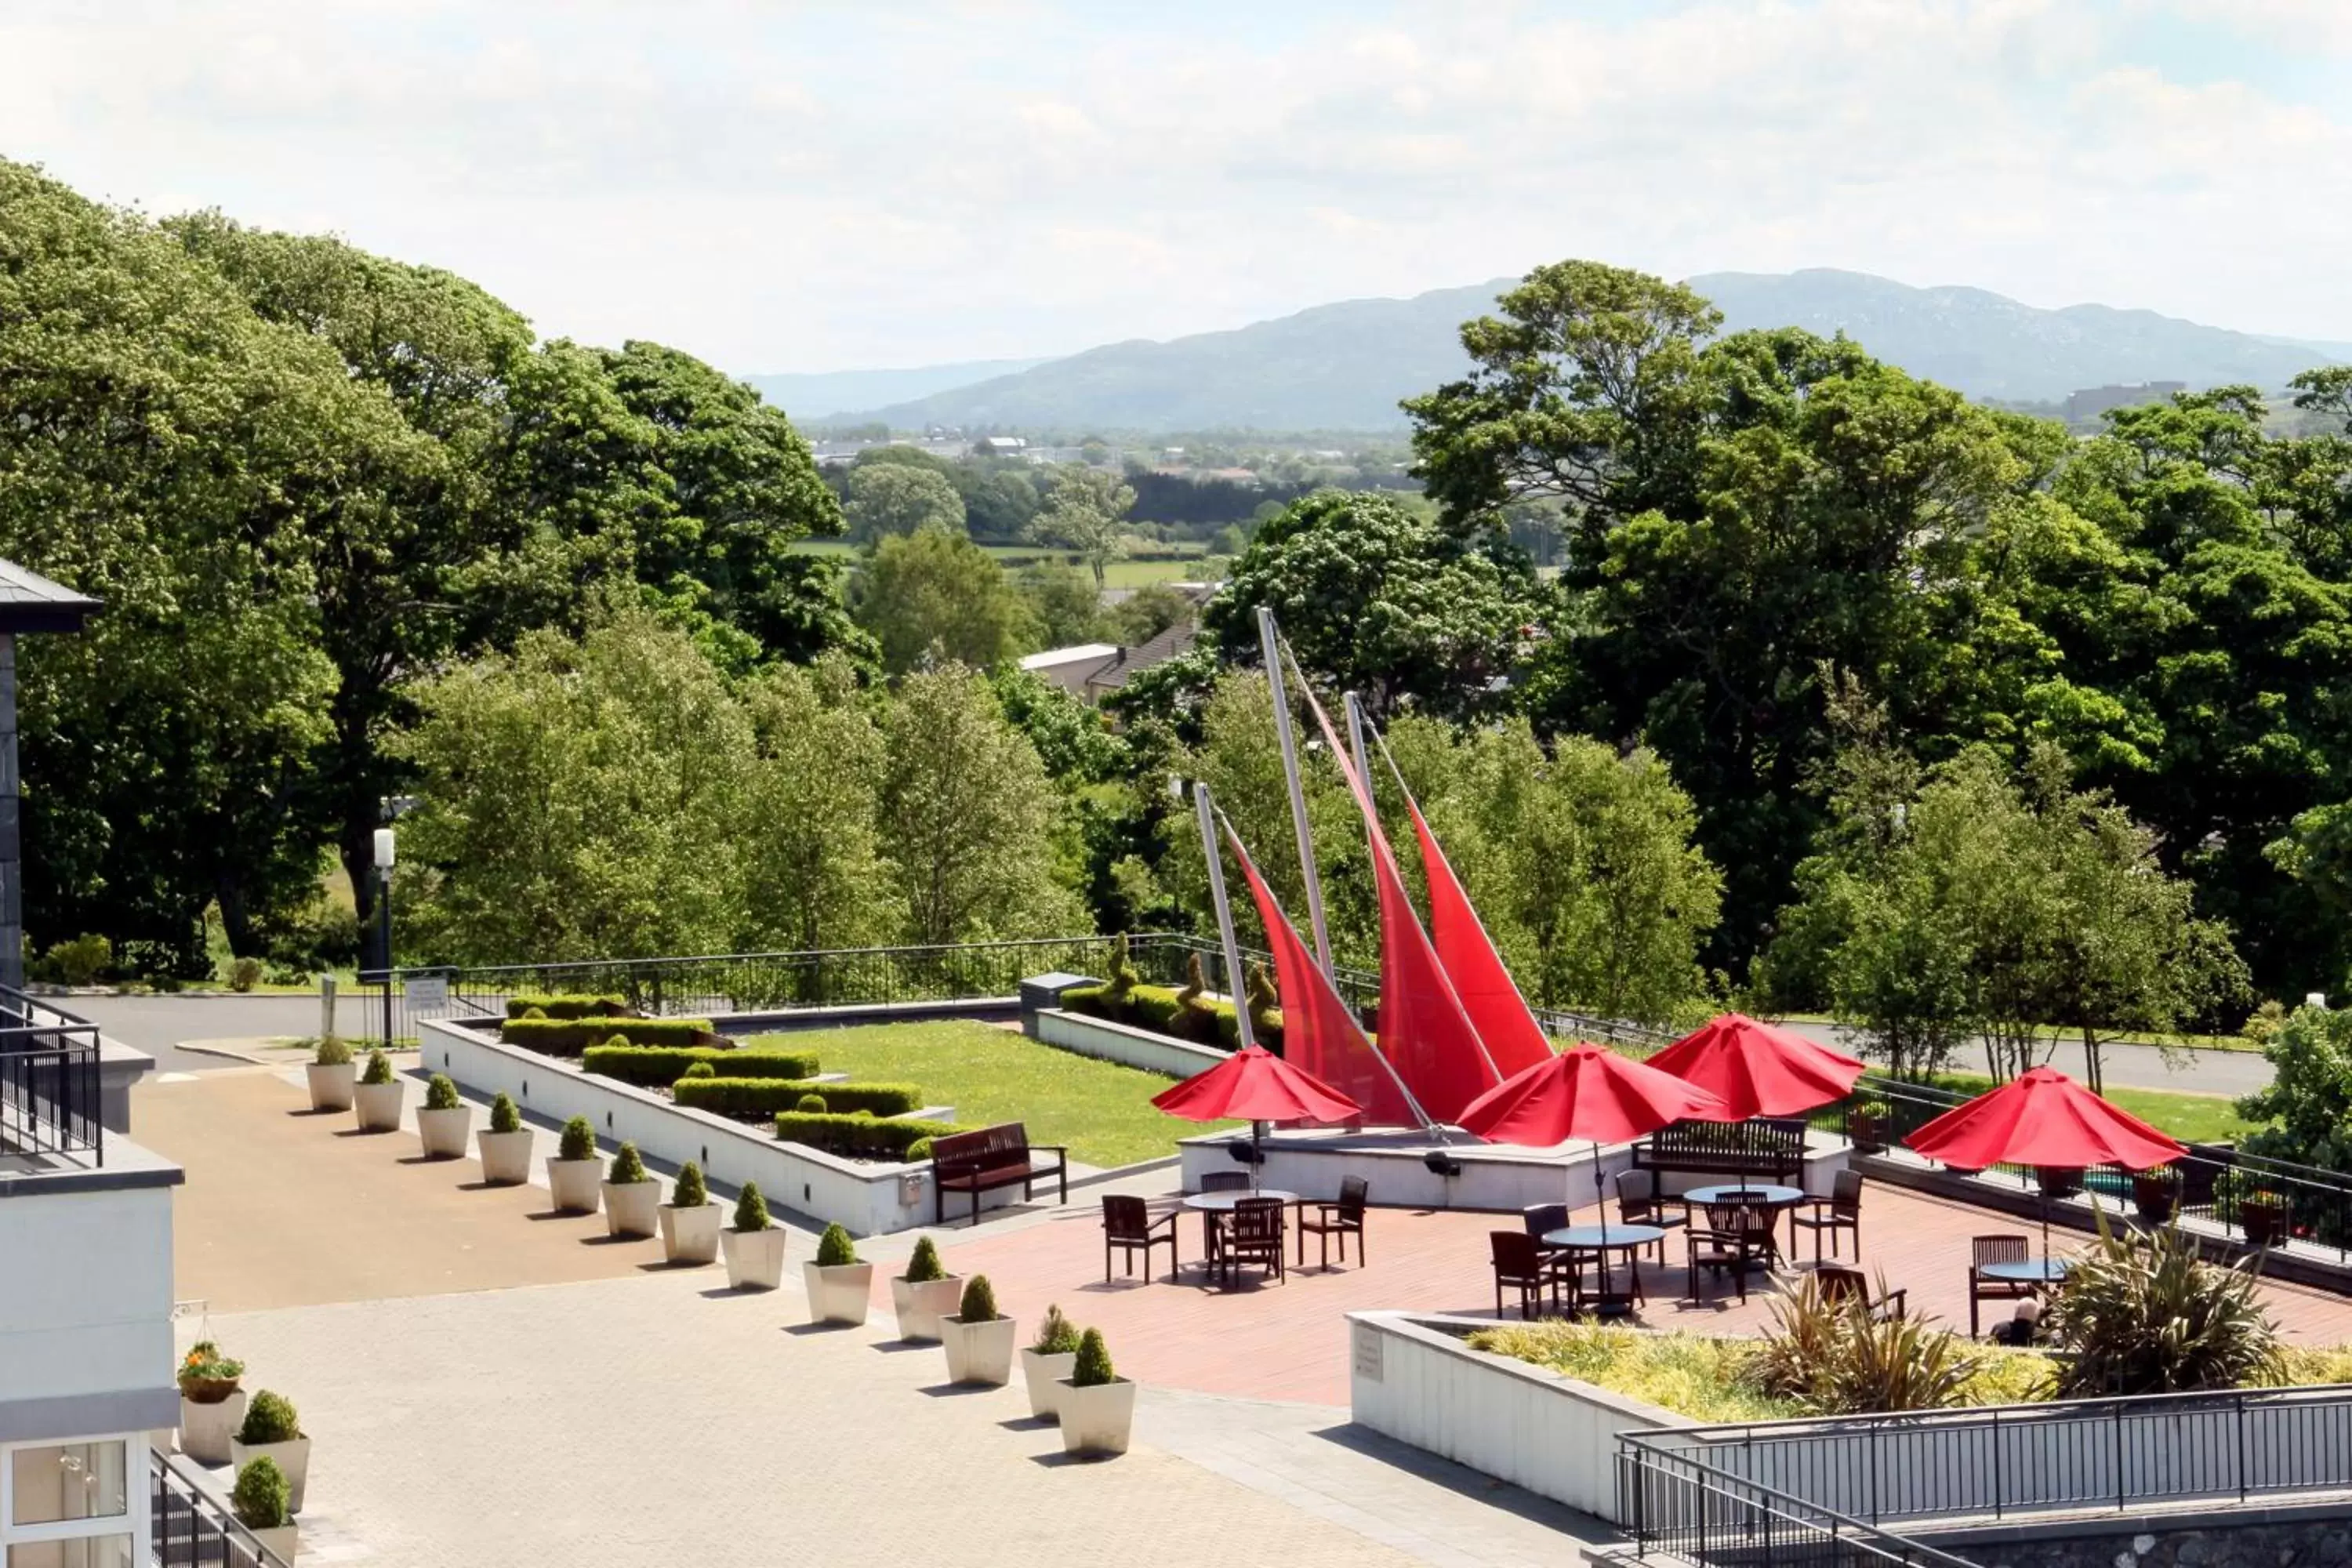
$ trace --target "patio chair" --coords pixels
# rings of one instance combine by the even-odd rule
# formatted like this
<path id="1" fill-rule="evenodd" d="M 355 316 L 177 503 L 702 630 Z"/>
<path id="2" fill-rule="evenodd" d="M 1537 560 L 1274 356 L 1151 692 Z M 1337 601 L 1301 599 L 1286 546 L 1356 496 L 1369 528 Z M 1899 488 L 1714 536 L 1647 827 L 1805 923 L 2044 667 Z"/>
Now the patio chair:
<path id="1" fill-rule="evenodd" d="M 1832 1194 L 1826 1199 L 1815 1197 L 1811 1200 L 1811 1212 L 1792 1214 L 1791 1226 L 1812 1230 L 1816 1264 L 1822 1260 L 1823 1236 L 1829 1236 L 1831 1256 L 1843 1256 L 1838 1237 L 1841 1232 L 1852 1231 L 1858 1258 L 1860 1251 L 1859 1222 L 1864 1177 L 1857 1171 L 1843 1170 L 1834 1173 Z"/>
<path id="2" fill-rule="evenodd" d="M 1202 1192 L 1247 1191 L 1251 1184 L 1250 1173 L 1245 1171 L 1218 1171 L 1206 1173 L 1202 1176 L 1199 1190 Z"/>
<path id="3" fill-rule="evenodd" d="M 1656 1173 L 1645 1169 L 1623 1171 L 1616 1176 L 1616 1188 L 1621 1218 L 1626 1223 L 1652 1226 L 1666 1230 L 1686 1227 L 1689 1222 L 1688 1205 L 1656 1193 Z M 1662 1267 L 1664 1261 L 1664 1237 L 1654 1245 L 1654 1253 Z"/>
<path id="4" fill-rule="evenodd" d="M 1226 1192 L 1247 1192 L 1251 1186 L 1250 1172 L 1245 1171 L 1221 1171 L 1204 1173 L 1199 1190 L 1203 1193 Z M 1210 1266 L 1213 1268 L 1219 1257 L 1225 1215 L 1216 1211 L 1203 1211 L 1203 1234 L 1204 1250 Z"/>
<path id="5" fill-rule="evenodd" d="M 1868 1281 L 1859 1268 L 1838 1264 L 1818 1264 L 1807 1271 L 1814 1278 L 1823 1300 L 1832 1302 L 1860 1301 L 1874 1321 L 1904 1319 L 1907 1314 L 1907 1289 L 1899 1289 L 1874 1297 Z"/>
<path id="6" fill-rule="evenodd" d="M 1342 1264 L 1346 1263 L 1348 1237 L 1357 1237 L 1359 1268 L 1366 1262 L 1364 1219 L 1368 1198 L 1368 1182 L 1360 1176 L 1343 1177 L 1339 1202 L 1316 1204 L 1311 1215 L 1303 1214 L 1298 1225 L 1303 1235 L 1315 1234 L 1322 1252 L 1321 1266 L 1328 1268 L 1331 1237 L 1338 1237 Z"/>
<path id="7" fill-rule="evenodd" d="M 1254 1197 L 1242 1200 L 1233 1210 L 1223 1234 L 1216 1265 L 1230 1279 L 1244 1263 L 1257 1262 L 1278 1279 L 1286 1279 L 1284 1252 L 1286 1203 L 1276 1197 Z"/>
<path id="8" fill-rule="evenodd" d="M 1743 1304 L 1747 1299 L 1746 1279 L 1750 1268 L 1760 1263 L 1769 1268 L 1778 1255 L 1770 1211 L 1736 1205 L 1706 1205 L 1705 1228 L 1694 1225 L 1686 1230 L 1686 1262 L 1692 1300 L 1700 1300 L 1701 1270 L 1713 1274 L 1730 1272 Z"/>
<path id="9" fill-rule="evenodd" d="M 1132 1278 L 1135 1251 L 1142 1250 L 1146 1280 L 1150 1280 L 1152 1248 L 1163 1244 L 1170 1247 L 1171 1277 L 1180 1269 L 1177 1212 L 1171 1211 L 1154 1218 L 1146 1199 L 1137 1195 L 1106 1194 L 1102 1199 L 1107 1283 L 1111 1279 L 1111 1262 L 1114 1247 L 1122 1251 L 1128 1276 Z"/>
<path id="10" fill-rule="evenodd" d="M 1572 1309 L 1575 1301 L 1571 1278 L 1563 1261 L 1525 1231 L 1490 1231 L 1490 1256 L 1496 1289 L 1495 1314 L 1499 1320 L 1504 1315 L 1504 1294 L 1507 1289 L 1517 1291 L 1523 1321 L 1533 1319 L 1538 1300 L 1549 1294 L 1556 1304 L 1567 1289 Z"/>
<path id="11" fill-rule="evenodd" d="M 2032 1257 L 2030 1237 L 2022 1234 L 1998 1234 L 1972 1237 L 1969 1280 L 1971 1338 L 1979 1337 L 1979 1302 L 1986 1300 L 2014 1300 L 2036 1296 L 2038 1288 L 2033 1282 L 1984 1278 L 1980 1271 L 1986 1265 L 2028 1261 Z"/>

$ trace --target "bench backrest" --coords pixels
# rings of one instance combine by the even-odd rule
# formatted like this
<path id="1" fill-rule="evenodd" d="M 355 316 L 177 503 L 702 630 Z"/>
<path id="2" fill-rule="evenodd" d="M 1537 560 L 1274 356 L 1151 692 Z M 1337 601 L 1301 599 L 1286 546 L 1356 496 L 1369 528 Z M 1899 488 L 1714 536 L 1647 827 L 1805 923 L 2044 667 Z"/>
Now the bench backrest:
<path id="1" fill-rule="evenodd" d="M 935 1137 L 932 1146 L 934 1165 L 941 1174 L 986 1170 L 1025 1162 L 1030 1155 L 1024 1123 L 1006 1123 L 967 1132 Z"/>
<path id="2" fill-rule="evenodd" d="M 1635 1146 L 1635 1165 L 1645 1168 L 1675 1171 L 1790 1173 L 1802 1168 L 1806 1123 L 1794 1119 L 1759 1119 L 1740 1123 L 1679 1121 L 1661 1130 Z"/>

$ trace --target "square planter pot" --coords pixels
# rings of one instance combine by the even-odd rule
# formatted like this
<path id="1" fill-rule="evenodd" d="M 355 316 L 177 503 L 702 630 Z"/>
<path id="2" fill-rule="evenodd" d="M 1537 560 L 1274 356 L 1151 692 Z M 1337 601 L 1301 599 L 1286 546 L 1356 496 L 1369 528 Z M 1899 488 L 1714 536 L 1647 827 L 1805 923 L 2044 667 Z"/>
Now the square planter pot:
<path id="1" fill-rule="evenodd" d="M 666 1205 L 659 1206 L 658 1221 L 666 1258 L 672 1265 L 703 1265 L 713 1261 L 718 1254 L 724 1211 L 719 1204 L 711 1202 L 685 1208 Z"/>
<path id="2" fill-rule="evenodd" d="M 940 1338 L 945 1352 L 949 1379 L 951 1384 L 1002 1387 L 1010 1381 L 1017 1323 L 1011 1316 L 966 1323 L 959 1316 L 946 1315 L 940 1321 Z"/>
<path id="3" fill-rule="evenodd" d="M 292 1563 L 296 1559 L 299 1548 L 299 1525 L 289 1523 L 283 1526 L 262 1530 L 252 1530 L 248 1531 L 262 1546 L 284 1563 Z"/>
<path id="4" fill-rule="evenodd" d="M 1072 1376 L 1076 1359 L 1075 1352 L 1046 1353 L 1024 1348 L 1020 1354 L 1032 1417 L 1058 1421 L 1058 1382 Z"/>
<path id="5" fill-rule="evenodd" d="M 301 1510 L 306 1489 L 307 1470 L 312 1440 L 306 1436 L 287 1442 L 251 1445 L 231 1438 L 231 1463 L 234 1470 L 240 1471 L 251 1460 L 265 1457 L 273 1459 L 289 1483 L 289 1510 L 299 1513 Z"/>
<path id="6" fill-rule="evenodd" d="M 551 1158 L 545 1163 L 554 1207 L 561 1213 L 593 1214 L 599 1208 L 604 1164 L 600 1159 L 593 1158 L 573 1161 Z"/>
<path id="7" fill-rule="evenodd" d="M 183 1396 L 181 1403 L 180 1447 L 190 1458 L 206 1465 L 226 1464 L 230 1461 L 234 1435 L 242 1426 L 248 1402 L 247 1393 L 238 1389 L 218 1402 L 200 1403 Z"/>
<path id="8" fill-rule="evenodd" d="M 936 1281 L 912 1282 L 901 1278 L 891 1279 L 892 1298 L 900 1340 L 907 1342 L 937 1342 L 940 1337 L 940 1319 L 959 1309 L 963 1278 L 951 1273 Z"/>
<path id="9" fill-rule="evenodd" d="M 417 1116 L 422 1152 L 428 1159 L 459 1159 L 465 1156 L 472 1108 L 462 1105 L 452 1109 L 420 1109 Z"/>
<path id="10" fill-rule="evenodd" d="M 386 1132 L 398 1131 L 405 1084 L 396 1079 L 389 1084 L 355 1084 L 353 1093 L 358 1129 L 362 1131 Z"/>
<path id="11" fill-rule="evenodd" d="M 352 1109 L 356 1082 L 357 1064 L 346 1062 L 339 1064 L 308 1064 L 305 1070 L 313 1111 L 335 1111 Z"/>
<path id="12" fill-rule="evenodd" d="M 2266 1247 L 2285 1240 L 2287 1232 L 2286 1210 L 2283 1207 L 2245 1204 L 2239 1208 L 2239 1219 L 2248 1246 Z"/>
<path id="13" fill-rule="evenodd" d="M 650 1179 L 639 1182 L 617 1184 L 607 1181 L 601 1184 L 609 1237 L 651 1237 L 659 1231 L 657 1214 L 660 1208 L 660 1183 Z"/>
<path id="14" fill-rule="evenodd" d="M 811 1322 L 858 1326 L 866 1321 L 870 1303 L 872 1263 L 860 1263 L 825 1267 L 811 1261 L 803 1264 L 803 1279 L 808 1299 Z"/>
<path id="15" fill-rule="evenodd" d="M 1128 1451 L 1137 1385 L 1130 1380 L 1119 1377 L 1108 1384 L 1081 1387 L 1066 1377 L 1057 1383 L 1057 1403 L 1066 1454 L 1075 1455 L 1118 1455 Z"/>
<path id="16" fill-rule="evenodd" d="M 719 1238 L 731 1289 L 770 1290 L 779 1288 L 784 1262 L 786 1230 L 773 1226 L 763 1231 L 723 1230 Z"/>
<path id="17" fill-rule="evenodd" d="M 528 1166 L 533 1136 L 527 1128 L 509 1132 L 484 1131 L 477 1136 L 476 1142 L 485 1182 L 501 1185 L 522 1184 L 528 1183 Z"/>

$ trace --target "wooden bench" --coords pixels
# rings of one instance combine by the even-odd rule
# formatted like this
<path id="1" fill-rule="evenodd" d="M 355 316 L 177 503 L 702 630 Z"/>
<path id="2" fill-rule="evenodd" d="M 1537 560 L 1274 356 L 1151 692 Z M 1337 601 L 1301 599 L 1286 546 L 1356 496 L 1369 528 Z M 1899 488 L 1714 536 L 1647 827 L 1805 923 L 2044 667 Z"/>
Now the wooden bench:
<path id="1" fill-rule="evenodd" d="M 1662 1173 L 1721 1174 L 1802 1187 L 1806 1124 L 1801 1119 L 1759 1119 L 1744 1122 L 1727 1123 L 1688 1121 L 1676 1122 L 1634 1143 L 1632 1152 L 1633 1168 Z"/>
<path id="2" fill-rule="evenodd" d="M 935 1224 L 944 1224 L 944 1201 L 948 1192 L 969 1193 L 971 1198 L 971 1219 L 976 1223 L 983 1193 L 1016 1185 L 1023 1187 L 1024 1202 L 1034 1195 L 1034 1183 L 1050 1174 L 1057 1179 L 1059 1203 L 1067 1202 L 1066 1147 L 1031 1144 L 1023 1123 L 1007 1123 L 967 1132 L 940 1136 L 933 1140 Z M 1050 1163 L 1039 1163 L 1041 1155 L 1051 1155 Z"/>

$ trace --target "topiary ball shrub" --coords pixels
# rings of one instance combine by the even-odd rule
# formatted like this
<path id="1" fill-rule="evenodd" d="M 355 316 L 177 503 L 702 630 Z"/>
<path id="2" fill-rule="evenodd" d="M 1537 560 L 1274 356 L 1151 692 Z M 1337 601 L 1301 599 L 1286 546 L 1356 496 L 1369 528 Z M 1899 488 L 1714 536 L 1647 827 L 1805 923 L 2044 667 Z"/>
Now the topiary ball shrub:
<path id="1" fill-rule="evenodd" d="M 1099 1330 L 1088 1327 L 1082 1334 L 1076 1349 L 1072 1381 L 1076 1386 L 1085 1387 L 1107 1384 L 1116 1381 L 1117 1375 L 1104 1339 Z"/>
<path id="2" fill-rule="evenodd" d="M 462 1103 L 455 1082 L 445 1074 L 436 1073 L 429 1079 L 424 1102 L 425 1110 L 447 1110 L 460 1109 Z"/>
<path id="3" fill-rule="evenodd" d="M 591 1123 L 585 1116 L 575 1116 L 566 1122 L 562 1132 L 558 1157 L 566 1161 L 590 1160 L 597 1157 L 595 1134 Z"/>
<path id="4" fill-rule="evenodd" d="M 319 1038 L 316 1043 L 314 1059 L 317 1065 L 340 1066 L 351 1064 L 354 1057 L 349 1042 L 340 1036 L 328 1035 Z"/>
<path id="5" fill-rule="evenodd" d="M 815 1261 L 820 1268 L 826 1268 L 854 1265 L 859 1261 L 853 1240 L 845 1229 L 837 1224 L 828 1226 L 819 1239 Z"/>
<path id="6" fill-rule="evenodd" d="M 1038 1353 L 1051 1355 L 1075 1352 L 1080 1342 L 1079 1331 L 1056 1305 L 1049 1305 L 1033 1342 L 1033 1347 Z"/>
<path id="7" fill-rule="evenodd" d="M 740 1232 L 762 1231 L 770 1227 L 771 1222 L 764 1197 L 755 1182 L 746 1182 L 740 1190 L 732 1218 L 732 1228 Z"/>
<path id="8" fill-rule="evenodd" d="M 541 1006 L 532 1005 L 526 1008 L 520 1016 L 526 1019 L 545 1019 L 550 1016 Z"/>
<path id="9" fill-rule="evenodd" d="M 689 1160 L 684 1163 L 675 1183 L 672 1205 L 679 1208 L 698 1207 L 709 1201 L 704 1176 L 698 1163 Z"/>
<path id="10" fill-rule="evenodd" d="M 933 1159 L 934 1145 L 932 1137 L 925 1137 L 917 1140 L 908 1145 L 903 1156 L 905 1163 L 916 1163 Z"/>
<path id="11" fill-rule="evenodd" d="M 701 1079 L 717 1078 L 717 1069 L 709 1061 L 698 1061 L 689 1065 L 682 1074 L 682 1078 Z"/>
<path id="12" fill-rule="evenodd" d="M 392 1084 L 394 1080 L 392 1066 L 382 1048 L 372 1048 L 359 1081 L 371 1086 Z"/>
<path id="13" fill-rule="evenodd" d="M 262 980 L 265 967 L 259 959 L 248 956 L 236 958 L 231 965 L 228 980 L 230 990 L 239 994 L 250 994 Z"/>
<path id="14" fill-rule="evenodd" d="M 521 1125 L 519 1109 L 513 1100 L 502 1090 L 495 1098 L 489 1110 L 488 1129 L 492 1133 L 509 1133 L 520 1131 Z"/>
<path id="15" fill-rule="evenodd" d="M 631 1184 L 642 1183 L 650 1179 L 638 1151 L 633 1142 L 623 1142 L 611 1164 L 607 1179 L 614 1184 Z"/>
<path id="16" fill-rule="evenodd" d="M 826 1114 L 830 1111 L 828 1102 L 823 1095 L 812 1092 L 801 1095 L 794 1105 L 795 1112 L 804 1114 Z"/>
<path id="17" fill-rule="evenodd" d="M 961 1294 L 959 1315 L 961 1321 L 968 1323 L 998 1321 L 1003 1316 L 998 1309 L 992 1284 L 983 1273 L 972 1277 L 966 1284 Z"/>
<path id="18" fill-rule="evenodd" d="M 910 1256 L 904 1279 L 910 1283 L 935 1282 L 947 1277 L 936 1246 L 931 1237 L 926 1236 L 919 1239 Z"/>
<path id="19" fill-rule="evenodd" d="M 264 1457 L 250 1461 L 238 1472 L 230 1500 L 237 1520 L 249 1530 L 268 1530 L 284 1526 L 289 1520 L 290 1488 L 284 1473 L 271 1458 Z"/>
<path id="20" fill-rule="evenodd" d="M 263 1390 L 255 1394 L 237 1435 L 237 1440 L 248 1446 L 290 1442 L 301 1436 L 297 1411 L 289 1400 L 272 1391 Z"/>

